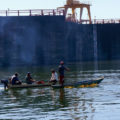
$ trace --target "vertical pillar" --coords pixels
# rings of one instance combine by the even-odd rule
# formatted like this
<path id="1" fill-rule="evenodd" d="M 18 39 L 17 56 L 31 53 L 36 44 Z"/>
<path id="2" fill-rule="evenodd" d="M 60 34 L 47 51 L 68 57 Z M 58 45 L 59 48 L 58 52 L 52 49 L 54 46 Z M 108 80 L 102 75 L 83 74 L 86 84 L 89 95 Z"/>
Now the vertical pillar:
<path id="1" fill-rule="evenodd" d="M 72 8 L 72 17 L 75 21 L 75 8 Z"/>
<path id="2" fill-rule="evenodd" d="M 8 16 L 8 13 L 6 9 L 6 16 Z"/>
<path id="3" fill-rule="evenodd" d="M 104 18 L 102 23 L 103 25 L 104 23 Z"/>
<path id="4" fill-rule="evenodd" d="M 19 9 L 18 11 L 18 17 L 19 15 Z"/>
<path id="5" fill-rule="evenodd" d="M 55 10 L 53 10 L 53 16 L 55 16 L 56 12 L 55 14 Z"/>
<path id="6" fill-rule="evenodd" d="M 32 15 L 32 11 L 30 9 L 30 17 Z"/>
<path id="7" fill-rule="evenodd" d="M 65 12 L 65 16 L 66 18 L 68 8 L 65 8 L 64 14 Z"/>
<path id="8" fill-rule="evenodd" d="M 63 11 L 63 15 L 66 16 L 65 11 L 64 9 Z"/>
<path id="9" fill-rule="evenodd" d="M 90 11 L 90 7 L 91 6 L 87 7 L 89 20 L 89 24 L 91 24 L 91 15 Z"/>
<path id="10" fill-rule="evenodd" d="M 82 17 L 83 11 L 83 7 L 81 7 L 80 10 L 80 23 L 82 23 Z"/>
<path id="11" fill-rule="evenodd" d="M 41 12 L 42 17 L 44 14 L 42 9 Z"/>

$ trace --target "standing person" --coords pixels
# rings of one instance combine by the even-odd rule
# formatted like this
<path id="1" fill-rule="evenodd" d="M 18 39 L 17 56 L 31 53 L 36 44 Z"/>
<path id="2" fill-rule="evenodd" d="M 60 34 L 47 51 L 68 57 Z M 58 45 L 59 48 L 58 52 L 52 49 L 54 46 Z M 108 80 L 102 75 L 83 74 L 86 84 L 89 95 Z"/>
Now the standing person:
<path id="1" fill-rule="evenodd" d="M 58 80 L 58 76 L 57 72 L 53 69 L 51 70 L 52 74 L 51 77 L 50 82 L 53 83 L 54 86 L 56 84 Z"/>
<path id="2" fill-rule="evenodd" d="M 22 84 L 18 77 L 18 73 L 14 73 L 16 74 L 12 77 L 11 81 L 12 85 L 21 85 Z"/>
<path id="3" fill-rule="evenodd" d="M 27 84 L 31 84 L 35 82 L 35 80 L 33 80 L 32 76 L 31 78 L 31 74 L 32 73 L 28 72 L 26 78 L 26 82 Z"/>
<path id="4" fill-rule="evenodd" d="M 64 81 L 64 73 L 65 69 L 67 71 L 69 71 L 69 68 L 65 67 L 64 65 L 64 61 L 61 61 L 58 69 L 59 73 L 59 85 L 60 83 L 63 87 Z"/>

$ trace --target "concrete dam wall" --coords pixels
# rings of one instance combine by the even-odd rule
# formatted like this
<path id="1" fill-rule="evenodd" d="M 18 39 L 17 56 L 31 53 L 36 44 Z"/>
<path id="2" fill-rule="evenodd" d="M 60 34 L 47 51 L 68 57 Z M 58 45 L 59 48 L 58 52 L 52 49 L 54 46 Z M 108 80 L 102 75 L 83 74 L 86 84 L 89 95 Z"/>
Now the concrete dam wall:
<path id="1" fill-rule="evenodd" d="M 120 24 L 99 24 L 95 25 L 89 24 L 80 24 L 68 22 L 66 22 L 64 16 L 26 16 L 16 17 L 11 16 L 7 17 L 0 17 L 0 66 L 20 66 L 25 65 L 27 66 L 32 65 L 36 65 L 38 66 L 43 65 L 54 64 L 58 64 L 60 60 L 63 60 L 67 62 L 93 61 L 108 60 L 119 60 L 120 58 L 120 54 L 119 49 L 120 43 L 119 38 L 120 40 Z"/>

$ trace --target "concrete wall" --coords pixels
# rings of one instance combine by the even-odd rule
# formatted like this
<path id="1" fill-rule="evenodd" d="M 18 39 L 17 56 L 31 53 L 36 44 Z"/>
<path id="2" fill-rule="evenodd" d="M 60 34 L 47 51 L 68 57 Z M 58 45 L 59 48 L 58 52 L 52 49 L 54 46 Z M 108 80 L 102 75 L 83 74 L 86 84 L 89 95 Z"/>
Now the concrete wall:
<path id="1" fill-rule="evenodd" d="M 112 24 L 114 25 L 107 24 L 109 25 L 96 25 L 96 28 L 92 25 L 82 25 L 74 23 L 66 22 L 64 16 L 24 16 L 22 17 L 0 17 L 0 65 L 3 66 L 12 66 L 33 65 L 37 65 L 58 64 L 60 60 L 63 60 L 67 62 L 92 61 L 96 60 L 95 59 L 95 51 L 97 51 L 98 56 L 97 60 L 105 60 L 120 59 L 119 48 L 120 28 L 118 23 L 118 25 Z M 97 41 L 97 44 L 95 44 L 95 41 Z M 96 47 L 94 46 L 97 45 Z"/>
<path id="2" fill-rule="evenodd" d="M 100 25 L 101 24 L 97 25 L 97 34 L 98 50 L 98 58 L 99 62 L 101 60 L 120 60 L 120 24 L 108 24 Z"/>

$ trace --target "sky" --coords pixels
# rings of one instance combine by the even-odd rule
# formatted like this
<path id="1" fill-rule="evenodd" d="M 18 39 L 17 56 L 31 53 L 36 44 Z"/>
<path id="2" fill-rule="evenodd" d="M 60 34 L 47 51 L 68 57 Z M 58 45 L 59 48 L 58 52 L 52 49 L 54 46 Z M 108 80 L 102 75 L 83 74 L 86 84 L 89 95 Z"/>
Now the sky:
<path id="1" fill-rule="evenodd" d="M 66 2 L 66 0 L 0 0 L 0 10 L 7 10 L 8 8 L 12 10 L 14 9 L 14 10 L 31 9 L 56 9 L 58 7 L 63 6 Z M 96 18 L 97 19 L 120 19 L 120 12 L 119 14 L 120 8 L 120 0 L 89 0 L 85 1 L 87 0 L 82 0 L 80 1 L 84 2 L 82 1 L 87 2 L 89 1 L 92 5 L 91 8 L 91 13 L 92 19 Z M 86 14 L 88 13 L 83 13 Z"/>

